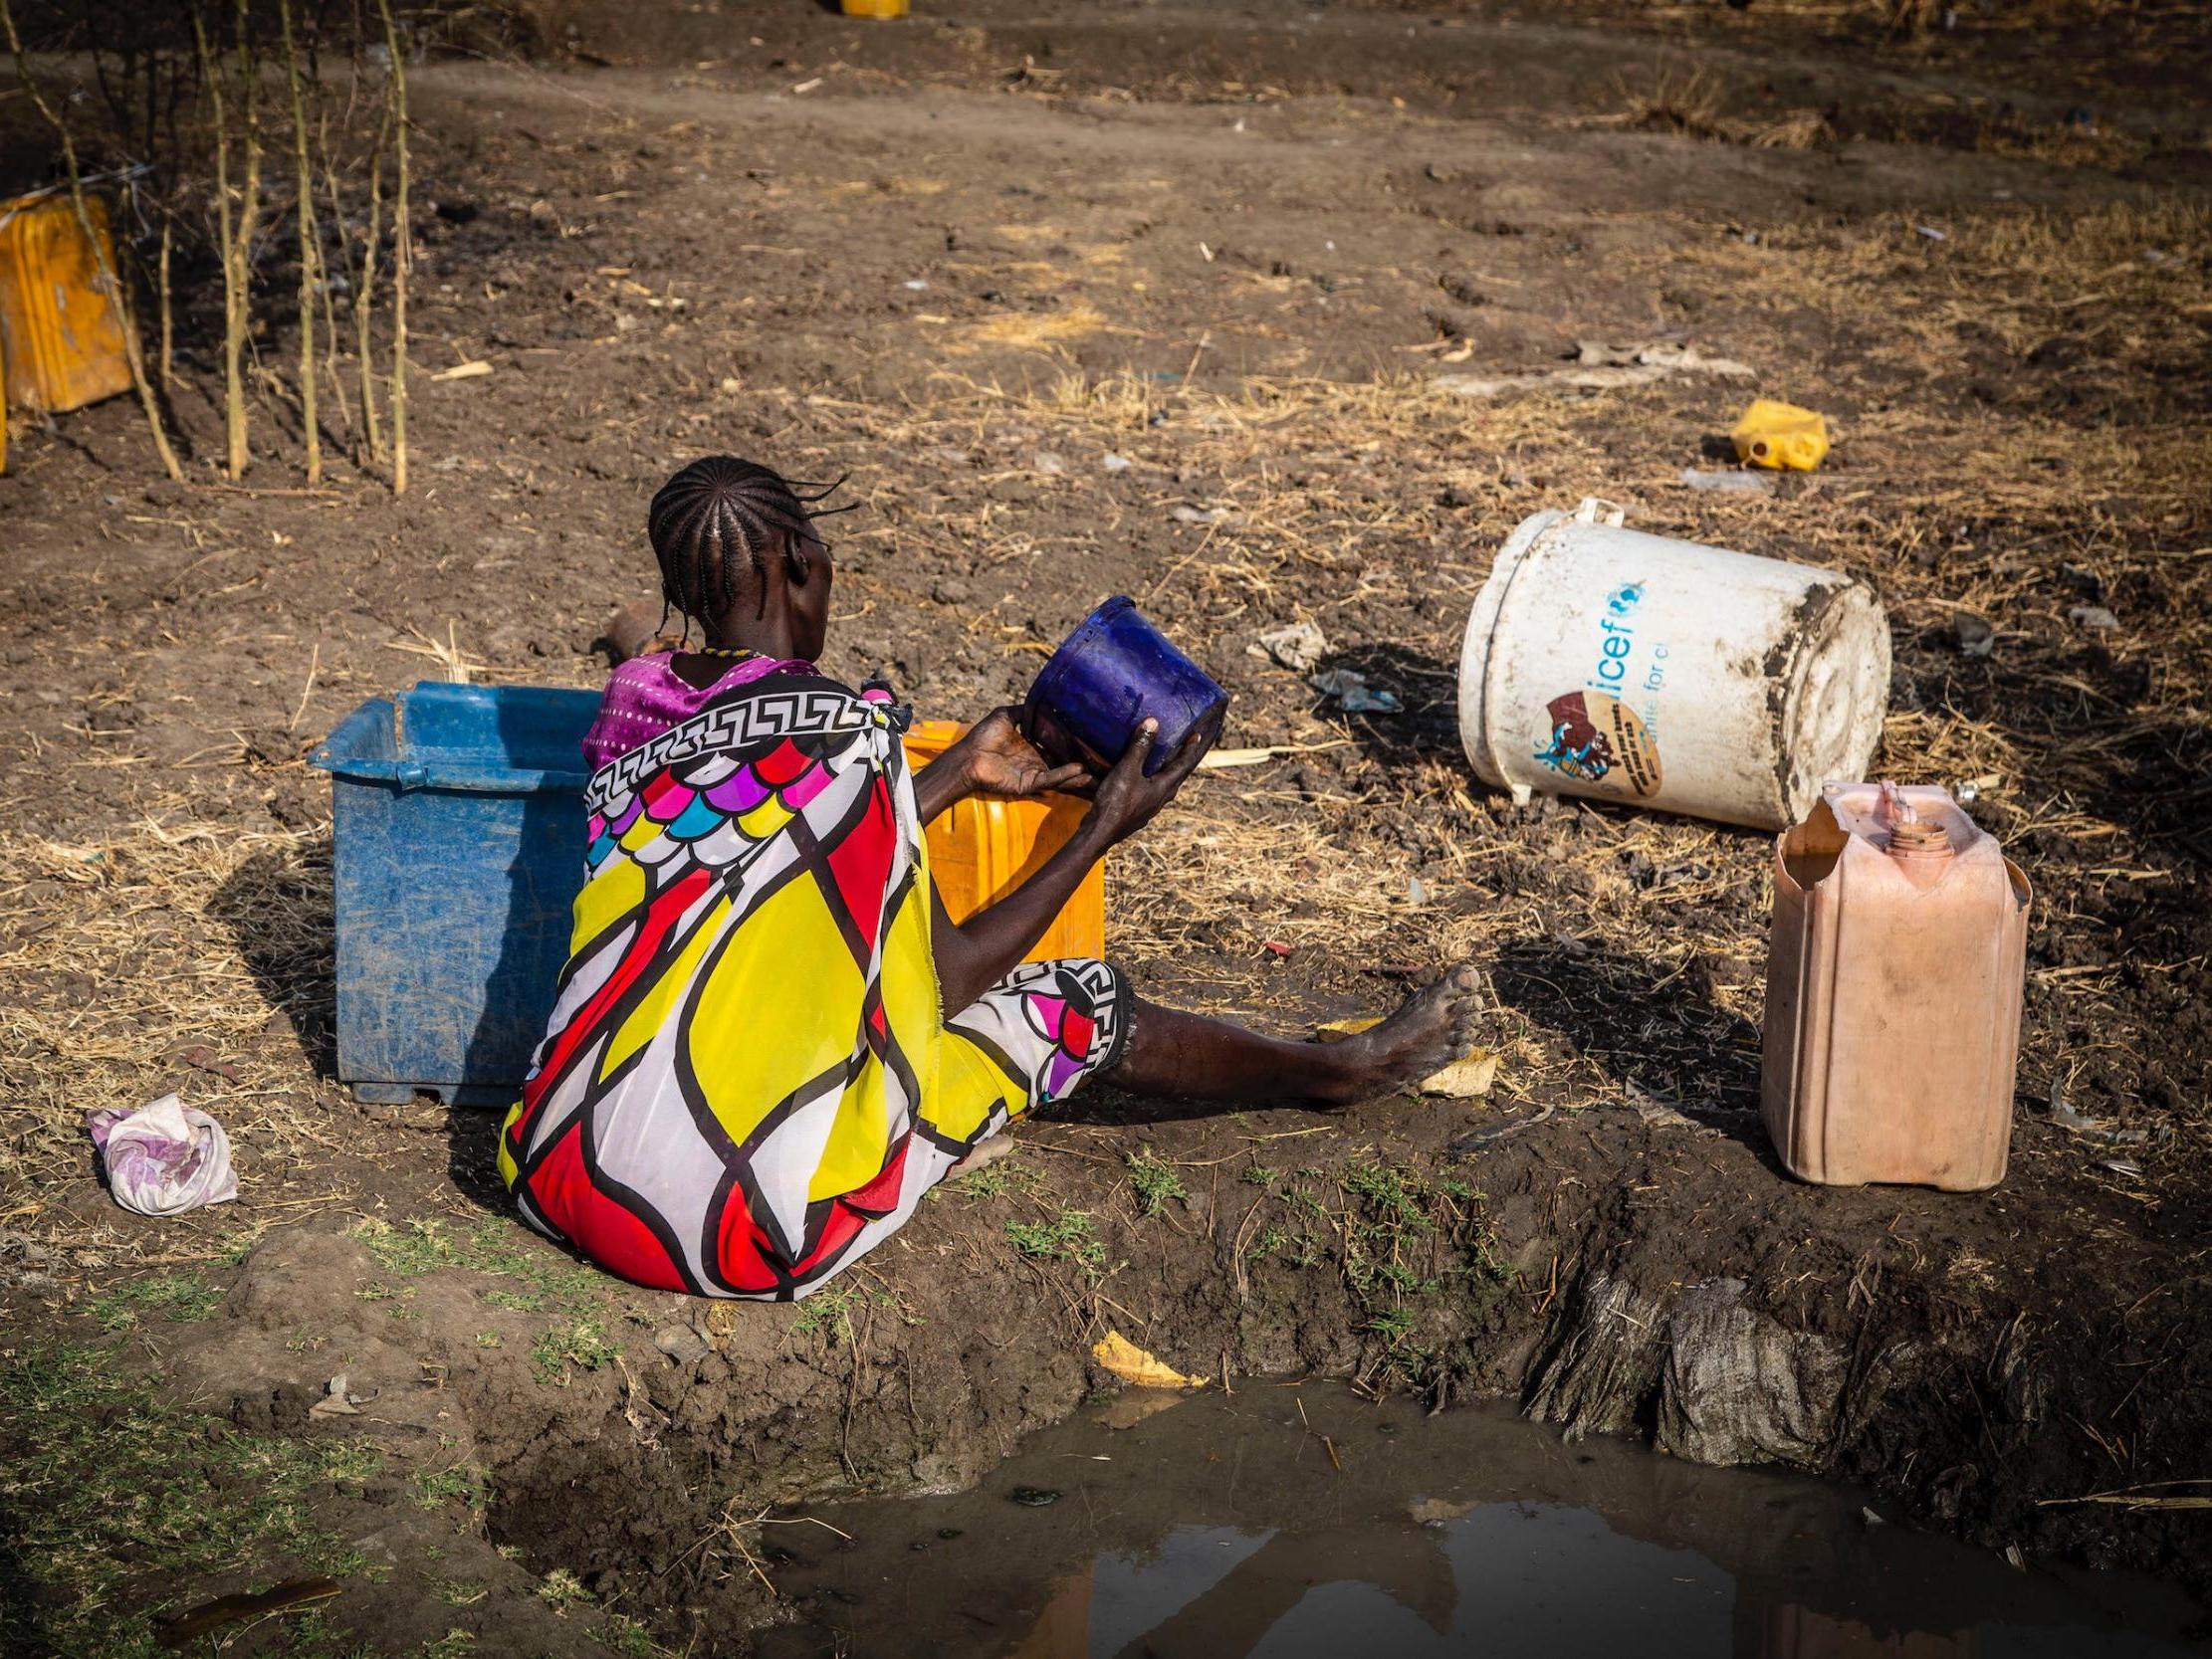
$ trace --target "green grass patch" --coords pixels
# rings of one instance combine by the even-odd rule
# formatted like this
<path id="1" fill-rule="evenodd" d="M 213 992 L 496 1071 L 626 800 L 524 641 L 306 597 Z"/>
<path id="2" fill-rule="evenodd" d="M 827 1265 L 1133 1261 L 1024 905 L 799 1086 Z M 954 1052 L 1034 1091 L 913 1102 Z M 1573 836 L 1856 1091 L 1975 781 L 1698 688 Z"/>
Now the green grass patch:
<path id="1" fill-rule="evenodd" d="M 94 1299 L 90 1308 L 104 1330 L 116 1331 L 134 1327 L 145 1317 L 181 1322 L 200 1322 L 215 1316 L 226 1293 L 223 1289 L 184 1275 L 157 1275 L 112 1288 Z"/>
<path id="2" fill-rule="evenodd" d="M 329 1480 L 358 1483 L 374 1478 L 384 1472 L 385 1455 L 381 1449 L 366 1441 L 350 1440 L 322 1441 L 321 1471 Z"/>
<path id="3" fill-rule="evenodd" d="M 1381 1338 L 1392 1348 L 1404 1348 L 1416 1327 L 1416 1318 L 1411 1311 L 1402 1306 L 1378 1312 L 1363 1329 Z"/>
<path id="4" fill-rule="evenodd" d="M 594 1371 L 612 1361 L 617 1351 L 594 1321 L 582 1319 L 546 1331 L 531 1348 L 532 1365 L 540 1383 L 567 1387 L 571 1368 Z"/>
<path id="5" fill-rule="evenodd" d="M 1375 1162 L 1354 1162 L 1343 1171 L 1339 1181 L 1346 1194 L 1361 1202 L 1378 1225 L 1397 1234 L 1417 1234 L 1429 1232 L 1432 1224 L 1424 1203 L 1428 1195 L 1423 1183 L 1405 1171 Z"/>
<path id="6" fill-rule="evenodd" d="M 856 1283 L 835 1283 L 801 1301 L 792 1328 L 800 1335 L 827 1334 L 838 1342 L 852 1343 L 855 1335 L 853 1312 L 862 1302 L 864 1293 Z"/>
<path id="7" fill-rule="evenodd" d="M 415 1502 L 418 1508 L 435 1510 L 449 1503 L 460 1502 L 472 1509 L 481 1509 L 488 1500 L 490 1481 L 486 1472 L 473 1466 L 462 1464 L 436 1470 L 421 1469 L 414 1472 Z"/>
<path id="8" fill-rule="evenodd" d="M 1300 1183 L 1287 1186 L 1277 1194 L 1290 1212 L 1309 1221 L 1329 1222 L 1333 1214 L 1311 1186 Z"/>
<path id="9" fill-rule="evenodd" d="M 1433 1382 L 1446 1361 L 1441 1357 L 1469 1320 L 1484 1320 L 1516 1275 L 1501 1255 L 1478 1190 L 1456 1177 L 1431 1177 L 1415 1168 L 1360 1159 L 1345 1167 L 1336 1179 L 1349 1204 L 1344 1231 L 1343 1275 L 1366 1320 L 1363 1329 L 1386 1345 L 1389 1370 L 1416 1387 Z"/>
<path id="10" fill-rule="evenodd" d="M 593 1634 L 600 1643 L 626 1659 L 652 1659 L 653 1655 L 669 1652 L 653 1641 L 646 1627 L 639 1621 L 620 1613 L 609 1612 L 605 1616 L 603 1628 Z"/>
<path id="11" fill-rule="evenodd" d="M 517 1223 L 494 1215 L 462 1230 L 439 1218 L 413 1218 L 396 1224 L 377 1218 L 364 1219 L 352 1229 L 385 1272 L 405 1279 L 444 1269 L 473 1271 L 516 1281 L 516 1286 L 487 1292 L 485 1300 L 519 1312 L 538 1312 L 552 1308 L 575 1313 L 600 1306 L 607 1287 L 603 1275 L 531 1247 L 530 1240 Z"/>
<path id="12" fill-rule="evenodd" d="M 1009 1221 L 1004 1228 L 1010 1243 L 1025 1256 L 1042 1261 L 1065 1261 L 1094 1274 L 1104 1271 L 1105 1247 L 1095 1236 L 1092 1218 L 1085 1210 L 1062 1210 L 1055 1215 L 1036 1222 Z"/>
<path id="13" fill-rule="evenodd" d="M 1188 1202 L 1188 1192 L 1174 1166 L 1158 1157 L 1148 1148 L 1139 1148 L 1126 1157 L 1131 1188 L 1140 1215 L 1147 1218 L 1156 1216 L 1172 1201 Z"/>
<path id="14" fill-rule="evenodd" d="M 554 1567 L 541 1582 L 538 1592 L 541 1600 L 557 1613 L 564 1612 L 571 1607 L 591 1603 L 594 1597 L 572 1570 L 565 1567 Z"/>
<path id="15" fill-rule="evenodd" d="M 360 1569 L 360 1559 L 311 1517 L 308 1498 L 327 1479 L 320 1445 L 248 1434 L 159 1400 L 156 1380 L 118 1366 L 116 1353 L 99 1348 L 19 1344 L 0 1365 L 0 1525 L 16 1573 L 42 1587 L 39 1594 L 0 1593 L 0 1652 L 51 1655 L 59 1659 L 145 1659 L 154 1654 L 152 1616 L 187 1604 L 209 1578 L 240 1572 L 264 1581 L 319 1572 L 341 1578 Z M 139 1588 L 153 1575 L 182 1586 L 175 1597 L 145 1598 Z"/>
<path id="16" fill-rule="evenodd" d="M 995 1199 L 1010 1193 L 1030 1193 L 1036 1190 L 1039 1181 L 1032 1170 L 1017 1160 L 1017 1153 L 1000 1155 L 995 1161 L 947 1180 L 934 1190 L 953 1193 L 972 1201 Z"/>

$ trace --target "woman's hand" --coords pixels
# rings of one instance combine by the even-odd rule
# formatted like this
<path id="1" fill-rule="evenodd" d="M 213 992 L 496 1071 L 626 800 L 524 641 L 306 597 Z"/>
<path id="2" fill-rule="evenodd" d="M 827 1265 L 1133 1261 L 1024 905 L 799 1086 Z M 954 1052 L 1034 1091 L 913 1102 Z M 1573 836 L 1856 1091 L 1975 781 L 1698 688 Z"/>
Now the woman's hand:
<path id="1" fill-rule="evenodd" d="M 1057 790 L 1088 790 L 1094 779 L 1081 762 L 1054 767 L 1020 730 L 1016 710 L 1000 708 L 977 723 L 944 758 L 959 760 L 962 772 L 974 789 L 995 795 L 1022 798 Z"/>
<path id="2" fill-rule="evenodd" d="M 1126 751 L 1097 786 L 1083 829 L 1107 846 L 1124 840 L 1143 828 L 1176 794 L 1198 765 L 1217 732 L 1217 722 L 1192 728 L 1153 776 L 1145 776 L 1145 764 L 1152 753 L 1159 722 L 1147 719 L 1140 726 Z"/>

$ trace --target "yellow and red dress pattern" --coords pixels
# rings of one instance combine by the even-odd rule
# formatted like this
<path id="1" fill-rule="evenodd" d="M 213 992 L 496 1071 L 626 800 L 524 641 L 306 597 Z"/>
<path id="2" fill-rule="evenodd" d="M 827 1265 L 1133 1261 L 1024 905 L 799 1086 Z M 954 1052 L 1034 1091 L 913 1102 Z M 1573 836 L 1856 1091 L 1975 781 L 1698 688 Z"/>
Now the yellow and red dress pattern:
<path id="1" fill-rule="evenodd" d="M 1025 1110 L 1062 1097 L 1116 1060 L 1126 1036 L 1129 991 L 1115 969 L 1090 959 L 1027 964 L 949 1020 L 943 1016 L 932 954 L 928 859 L 900 737 L 905 712 L 788 664 L 716 694 L 701 711 L 603 765 L 589 781 L 588 878 L 575 903 L 570 953 L 545 1039 L 500 1139 L 499 1165 L 527 1221 L 640 1285 L 709 1296 L 789 1299 L 816 1289 L 904 1223 L 923 1194 L 962 1157 Z"/>

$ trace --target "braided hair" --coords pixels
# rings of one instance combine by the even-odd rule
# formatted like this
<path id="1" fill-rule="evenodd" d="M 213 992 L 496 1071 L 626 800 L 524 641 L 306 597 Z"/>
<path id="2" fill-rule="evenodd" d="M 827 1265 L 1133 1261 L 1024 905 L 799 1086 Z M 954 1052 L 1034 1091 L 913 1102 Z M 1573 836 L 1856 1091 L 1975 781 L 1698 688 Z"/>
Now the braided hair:
<path id="1" fill-rule="evenodd" d="M 779 550 L 794 578 L 803 582 L 810 565 L 809 548 L 827 549 L 812 527 L 813 518 L 845 508 L 814 511 L 814 506 L 836 490 L 843 480 L 825 486 L 789 482 L 765 465 L 724 455 L 697 460 L 674 475 L 654 496 L 648 514 L 648 531 L 661 573 L 665 623 L 670 609 L 686 617 L 686 639 L 691 619 L 705 624 L 735 603 L 741 584 L 740 559 L 765 578 L 768 558 Z M 764 580 L 760 604 L 766 614 L 767 590 Z"/>

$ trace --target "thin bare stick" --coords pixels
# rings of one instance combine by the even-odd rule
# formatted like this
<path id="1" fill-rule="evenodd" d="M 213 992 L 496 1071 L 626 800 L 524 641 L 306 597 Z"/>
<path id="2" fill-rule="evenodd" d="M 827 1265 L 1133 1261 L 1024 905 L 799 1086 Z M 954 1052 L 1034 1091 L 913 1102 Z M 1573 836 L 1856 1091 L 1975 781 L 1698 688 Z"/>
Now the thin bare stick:
<path id="1" fill-rule="evenodd" d="M 334 305 L 334 287 L 318 241 L 318 256 L 326 350 L 325 366 L 331 392 L 330 403 L 343 414 L 346 448 L 358 458 L 359 448 L 355 433 L 356 417 L 343 387 Z M 343 210 L 332 156 L 330 124 L 330 100 L 324 97 L 318 42 L 309 52 L 309 84 L 311 99 L 317 109 L 316 143 L 329 193 L 332 231 L 337 243 L 340 269 L 345 270 Z"/>
<path id="2" fill-rule="evenodd" d="M 305 103 L 289 0 L 279 0 L 278 12 L 293 118 L 300 272 L 299 283 L 299 384 L 306 449 L 306 476 L 311 488 L 321 482 L 322 464 L 317 398 L 317 375 L 315 329 L 315 295 L 321 259 L 315 219 L 313 177 Z"/>
<path id="3" fill-rule="evenodd" d="M 239 342 L 243 333 L 241 297 L 234 255 L 233 201 L 229 172 L 230 140 L 220 71 L 210 47 L 201 8 L 195 0 L 189 9 L 201 79 L 209 95 L 214 144 L 217 212 L 224 300 L 224 352 L 226 383 L 226 432 L 232 435 L 233 454 L 243 443 L 242 389 L 239 371 Z"/>
<path id="4" fill-rule="evenodd" d="M 181 481 L 183 474 L 165 429 L 146 372 L 135 319 L 117 276 L 110 245 L 97 231 L 90 213 L 73 135 L 40 87 L 34 82 L 8 0 L 0 0 L 0 24 L 4 29 L 20 83 L 43 118 L 55 129 L 61 143 L 75 216 L 97 263 L 99 284 L 115 311 L 130 376 L 144 413 L 158 455 L 170 480 Z"/>
<path id="5" fill-rule="evenodd" d="M 159 331 L 158 380 L 162 399 L 173 400 L 173 311 L 170 273 L 174 220 L 174 210 L 172 204 L 164 207 L 162 231 L 157 270 Z"/>
<path id="6" fill-rule="evenodd" d="M 325 341 L 325 372 L 331 388 L 330 403 L 343 415 L 343 432 L 348 450 L 353 448 L 354 408 L 346 396 L 342 377 L 338 344 L 339 331 L 335 315 L 332 284 L 326 267 L 320 284 Z"/>
<path id="7" fill-rule="evenodd" d="M 392 440 L 392 487 L 395 495 L 404 495 L 407 485 L 407 450 L 405 432 L 406 395 L 405 384 L 407 340 L 406 323 L 407 279 L 411 262 L 411 238 L 408 212 L 409 171 L 404 57 L 388 0 L 377 0 L 390 58 L 390 99 L 395 157 L 393 312 L 394 320 L 390 401 Z"/>
<path id="8" fill-rule="evenodd" d="M 250 462 L 243 357 L 250 331 L 251 249 L 258 211 L 261 154 L 256 66 L 254 62 L 247 0 L 236 0 L 235 35 L 242 113 L 242 183 L 233 226 L 226 250 L 226 298 L 231 308 L 226 311 L 225 356 L 227 475 L 234 482 L 241 479 Z"/>
<path id="9" fill-rule="evenodd" d="M 371 150 L 368 185 L 368 210 L 354 299 L 354 318 L 356 323 L 360 403 L 364 460 L 378 464 L 385 458 L 376 416 L 371 329 L 373 289 L 381 227 L 381 187 L 383 152 L 390 128 L 390 107 L 387 100 L 383 120 Z M 332 199 L 336 200 L 334 174 L 332 180 Z"/>

